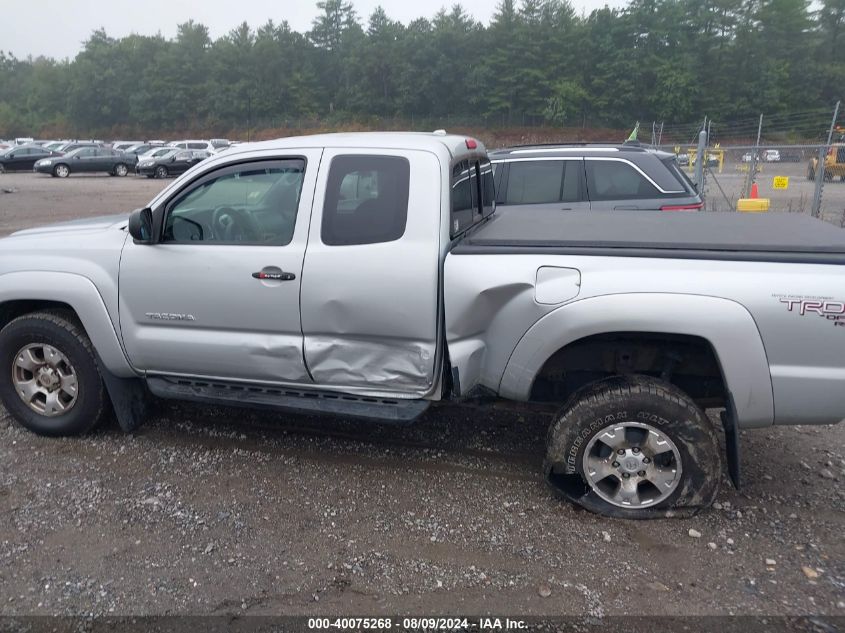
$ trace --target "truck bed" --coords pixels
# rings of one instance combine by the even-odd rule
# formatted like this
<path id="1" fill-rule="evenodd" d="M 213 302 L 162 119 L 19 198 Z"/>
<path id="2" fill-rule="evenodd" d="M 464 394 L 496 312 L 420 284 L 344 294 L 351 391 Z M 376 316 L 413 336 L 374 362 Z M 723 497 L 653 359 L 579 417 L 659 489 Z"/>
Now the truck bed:
<path id="1" fill-rule="evenodd" d="M 744 214 L 740 213 L 621 211 L 567 211 L 545 208 L 523 209 L 518 212 L 499 211 L 491 219 L 474 230 L 453 250 L 452 254 L 535 253 L 600 256 L 759 261 L 845 265 L 845 230 L 807 215 L 795 213 Z"/>

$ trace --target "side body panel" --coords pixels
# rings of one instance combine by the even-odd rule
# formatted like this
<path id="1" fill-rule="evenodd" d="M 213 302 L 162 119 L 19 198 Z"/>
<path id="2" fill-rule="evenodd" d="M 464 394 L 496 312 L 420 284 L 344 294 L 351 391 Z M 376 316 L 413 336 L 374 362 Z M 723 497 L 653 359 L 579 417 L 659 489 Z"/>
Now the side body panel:
<path id="1" fill-rule="evenodd" d="M 395 396 L 422 397 L 432 390 L 435 378 L 435 359 L 438 351 L 439 263 L 441 184 L 442 162 L 436 153 L 416 150 L 328 147 L 324 153 L 314 199 L 314 207 L 304 265 L 301 299 L 305 360 L 315 383 L 337 390 L 364 389 Z M 399 239 L 387 242 L 355 245 L 326 245 L 321 238 L 323 209 L 329 172 L 333 158 L 344 155 L 401 156 L 410 162 L 410 184 L 407 221 L 404 233 Z"/>
<path id="2" fill-rule="evenodd" d="M 445 283 L 447 338 L 452 364 L 461 370 L 462 391 L 477 383 L 512 398 L 527 399 L 537 369 L 557 350 L 582 336 L 617 331 L 671 332 L 703 337 L 713 346 L 736 402 L 741 426 L 760 426 L 773 423 L 835 423 L 845 418 L 845 357 L 841 354 L 845 325 L 823 309 L 845 311 L 845 286 L 841 266 L 744 262 L 525 254 L 521 255 L 468 254 L 447 256 Z M 539 264 L 580 270 L 581 284 L 579 296 L 556 305 L 539 305 L 528 287 Z M 479 297 L 498 297 L 494 308 L 479 310 Z M 515 282 L 526 286 L 520 293 L 511 292 Z"/>

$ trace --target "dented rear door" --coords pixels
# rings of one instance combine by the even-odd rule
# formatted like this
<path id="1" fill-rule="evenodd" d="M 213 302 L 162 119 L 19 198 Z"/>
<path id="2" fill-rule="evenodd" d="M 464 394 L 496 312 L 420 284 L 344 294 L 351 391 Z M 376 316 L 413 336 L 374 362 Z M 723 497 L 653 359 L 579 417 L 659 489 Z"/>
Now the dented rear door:
<path id="1" fill-rule="evenodd" d="M 306 366 L 316 384 L 339 389 L 357 389 L 414 397 L 426 394 L 432 388 L 437 341 L 441 172 L 439 158 L 428 151 L 326 148 L 320 167 L 304 267 L 301 302 Z"/>

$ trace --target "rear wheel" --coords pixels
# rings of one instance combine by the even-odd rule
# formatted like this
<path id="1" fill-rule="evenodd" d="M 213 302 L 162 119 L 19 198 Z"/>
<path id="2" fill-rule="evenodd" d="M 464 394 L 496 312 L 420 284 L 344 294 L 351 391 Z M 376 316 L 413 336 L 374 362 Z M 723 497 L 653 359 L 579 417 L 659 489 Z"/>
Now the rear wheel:
<path id="1" fill-rule="evenodd" d="M 114 169 L 114 175 L 120 177 L 125 177 L 128 173 L 128 169 L 127 165 L 121 163 L 116 165 Z"/>
<path id="2" fill-rule="evenodd" d="M 160 178 L 166 178 L 168 175 L 168 171 L 166 167 L 161 165 L 155 168 L 155 177 Z"/>
<path id="3" fill-rule="evenodd" d="M 715 430 L 701 409 L 685 394 L 672 385 L 656 379 L 640 376 L 618 376 L 589 385 L 574 394 L 550 428 L 544 470 L 548 482 L 557 493 L 591 511 L 611 517 L 639 519 L 692 515 L 711 505 L 718 491 L 721 475 L 721 459 Z"/>
<path id="4" fill-rule="evenodd" d="M 106 414 L 106 393 L 96 362 L 92 346 L 86 334 L 70 315 L 62 312 L 39 312 L 16 318 L 0 331 L 0 398 L 8 411 L 21 425 L 38 434 L 50 436 L 62 436 L 82 434 L 97 425 Z"/>
<path id="5" fill-rule="evenodd" d="M 59 164 L 54 167 L 53 172 L 54 175 L 60 178 L 65 178 L 69 176 L 70 170 L 68 166 L 63 164 Z"/>

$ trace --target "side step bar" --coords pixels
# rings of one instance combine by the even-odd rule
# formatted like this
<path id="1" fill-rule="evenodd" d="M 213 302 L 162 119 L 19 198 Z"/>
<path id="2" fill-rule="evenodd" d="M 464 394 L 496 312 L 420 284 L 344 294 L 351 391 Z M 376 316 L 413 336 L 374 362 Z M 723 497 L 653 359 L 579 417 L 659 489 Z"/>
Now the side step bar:
<path id="1" fill-rule="evenodd" d="M 330 414 L 390 422 L 409 423 L 421 415 L 431 403 L 426 400 L 408 400 L 372 397 L 320 391 L 306 390 L 258 385 L 155 376 L 147 378 L 146 382 L 151 392 L 161 398 L 185 400 L 222 405 L 276 409 L 313 414 Z"/>

